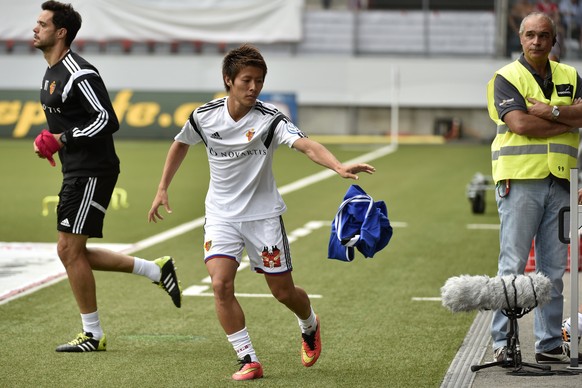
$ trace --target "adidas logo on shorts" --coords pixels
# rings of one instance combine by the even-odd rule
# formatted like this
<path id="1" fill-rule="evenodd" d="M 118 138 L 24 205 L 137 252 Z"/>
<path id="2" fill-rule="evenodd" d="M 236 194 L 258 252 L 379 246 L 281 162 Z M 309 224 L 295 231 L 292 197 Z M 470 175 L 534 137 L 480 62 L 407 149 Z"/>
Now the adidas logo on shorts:
<path id="1" fill-rule="evenodd" d="M 65 218 L 64 220 L 60 222 L 60 224 L 66 227 L 70 227 L 70 224 L 68 218 Z"/>

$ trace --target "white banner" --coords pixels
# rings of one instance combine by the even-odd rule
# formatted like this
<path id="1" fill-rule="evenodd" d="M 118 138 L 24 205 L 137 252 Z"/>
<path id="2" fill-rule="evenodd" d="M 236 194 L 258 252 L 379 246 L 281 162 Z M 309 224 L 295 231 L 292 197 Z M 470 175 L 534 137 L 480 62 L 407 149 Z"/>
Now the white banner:
<path id="1" fill-rule="evenodd" d="M 235 43 L 248 42 L 253 43 L 298 42 L 302 37 L 302 18 L 305 0 L 76 0 L 63 0 L 71 3 L 83 18 L 83 23 L 76 39 L 95 40 L 104 40 L 127 39 L 135 41 L 156 41 L 197 40 L 216 43 Z M 0 0 L 0 40 L 27 40 L 33 37 L 32 30 L 41 11 L 42 1 L 19 0 Z"/>

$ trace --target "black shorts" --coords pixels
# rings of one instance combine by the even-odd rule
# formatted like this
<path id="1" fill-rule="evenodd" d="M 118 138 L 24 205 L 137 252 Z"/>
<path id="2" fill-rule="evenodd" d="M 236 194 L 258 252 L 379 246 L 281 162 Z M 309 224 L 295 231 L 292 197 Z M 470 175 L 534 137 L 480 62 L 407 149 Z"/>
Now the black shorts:
<path id="1" fill-rule="evenodd" d="M 59 203 L 57 207 L 57 230 L 63 232 L 101 238 L 103 226 L 104 217 L 117 181 L 117 174 L 116 176 L 94 177 L 74 177 L 64 179 L 59 196 Z"/>

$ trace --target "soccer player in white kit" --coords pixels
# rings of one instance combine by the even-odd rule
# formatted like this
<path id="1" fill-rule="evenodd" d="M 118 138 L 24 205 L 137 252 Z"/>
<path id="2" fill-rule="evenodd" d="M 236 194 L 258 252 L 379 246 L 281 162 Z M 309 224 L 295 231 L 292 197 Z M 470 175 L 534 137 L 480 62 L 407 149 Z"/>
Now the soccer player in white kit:
<path id="1" fill-rule="evenodd" d="M 206 222 L 204 228 L 204 247 L 205 263 L 211 278 L 218 318 L 239 359 L 240 369 L 231 377 L 235 380 L 249 380 L 263 377 L 263 369 L 254 350 L 246 327 L 244 313 L 234 294 L 234 280 L 245 247 L 254 272 L 263 274 L 274 297 L 286 306 L 296 315 L 302 334 L 302 364 L 308 368 L 316 362 L 321 352 L 320 323 L 304 290 L 294 284 L 289 246 L 281 215 L 285 212 L 286 206 L 276 186 L 272 170 L 273 154 L 278 145 L 283 144 L 305 153 L 312 161 L 335 171 L 343 178 L 357 179 L 360 172 L 373 173 L 375 168 L 365 163 L 342 164 L 322 145 L 310 139 L 273 106 L 257 99 L 263 87 L 267 69 L 266 63 L 258 50 L 251 45 L 246 44 L 227 53 L 223 61 L 223 80 L 228 96 L 211 101 L 194 110 L 171 146 L 167 156 L 159 186 L 148 215 L 149 222 L 163 219 L 158 207 L 163 206 L 168 213 L 172 212 L 167 195 L 171 181 L 188 152 L 189 146 L 202 142 L 206 148 L 210 171 L 210 182 L 205 202 Z"/>

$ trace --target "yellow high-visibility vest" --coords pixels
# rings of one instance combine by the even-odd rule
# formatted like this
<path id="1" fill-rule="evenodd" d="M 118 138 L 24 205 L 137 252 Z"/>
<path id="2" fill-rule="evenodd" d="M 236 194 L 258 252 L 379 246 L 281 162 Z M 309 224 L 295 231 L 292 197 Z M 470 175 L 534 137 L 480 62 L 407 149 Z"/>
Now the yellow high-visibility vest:
<path id="1" fill-rule="evenodd" d="M 552 93 L 550 100 L 546 99 L 540 87 L 529 70 L 516 60 L 497 71 L 488 84 L 488 106 L 489 116 L 497 125 L 497 133 L 491 147 L 492 155 L 492 170 L 495 183 L 501 180 L 512 179 L 542 179 L 551 174 L 557 177 L 569 179 L 570 169 L 576 167 L 579 140 L 578 129 L 574 128 L 570 132 L 547 138 L 537 138 L 514 134 L 498 116 L 494 98 L 494 78 L 499 74 L 516 87 L 525 100 L 527 106 L 533 105 L 526 99 L 530 97 L 547 104 L 559 106 L 571 105 L 574 98 L 577 85 L 577 74 L 575 69 L 570 66 L 551 61 L 552 79 L 553 85 L 572 85 L 572 91 L 566 96 L 559 96 L 557 92 Z"/>

